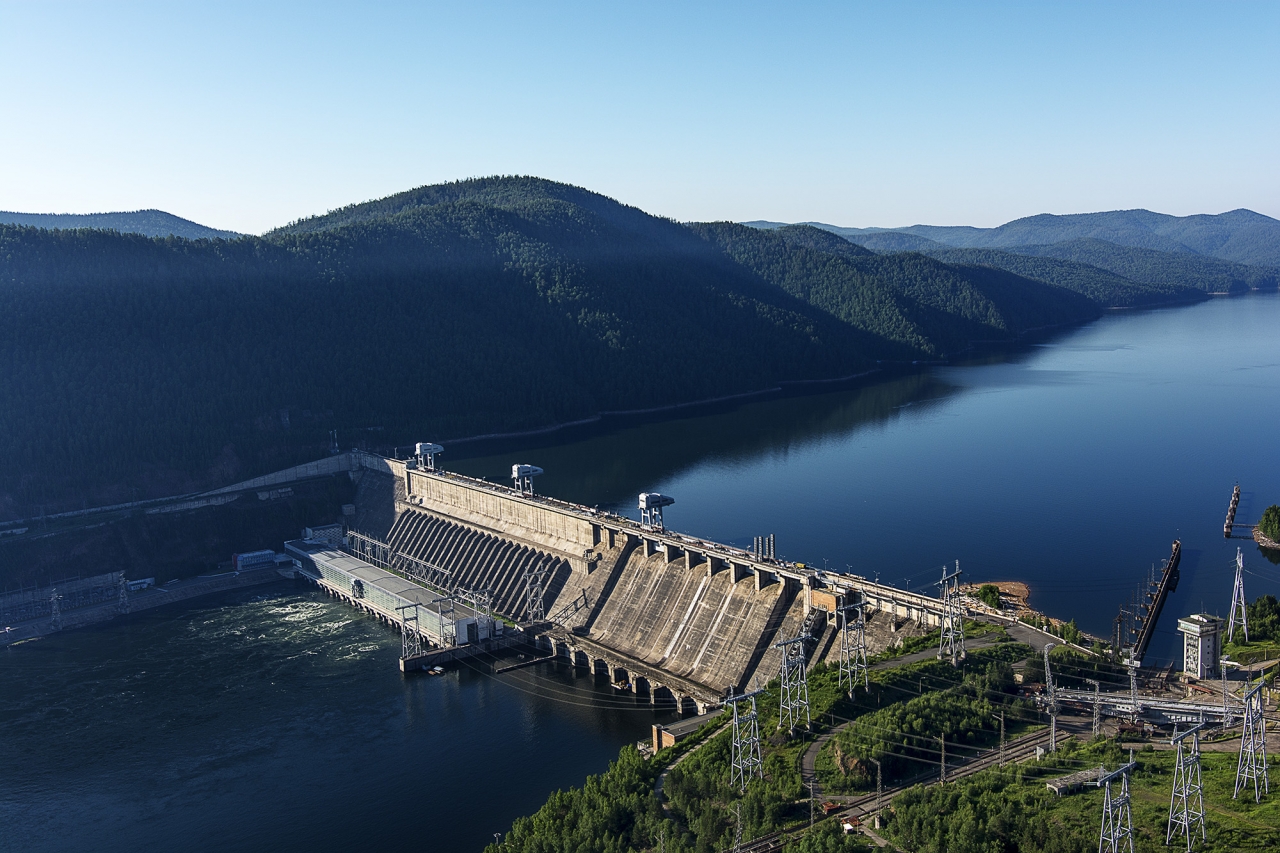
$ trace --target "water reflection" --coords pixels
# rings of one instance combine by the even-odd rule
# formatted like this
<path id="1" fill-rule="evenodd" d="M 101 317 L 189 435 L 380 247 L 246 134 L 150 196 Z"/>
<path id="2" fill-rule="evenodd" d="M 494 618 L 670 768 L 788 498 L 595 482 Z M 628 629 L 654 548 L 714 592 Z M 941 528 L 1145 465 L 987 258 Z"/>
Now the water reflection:
<path id="1" fill-rule="evenodd" d="M 854 389 L 822 394 L 783 396 L 728 405 L 710 406 L 683 417 L 617 426 L 606 424 L 589 428 L 584 437 L 562 432 L 532 438 L 462 444 L 448 449 L 447 469 L 500 482 L 508 480 L 512 461 L 531 461 L 547 471 L 537 482 L 539 491 L 591 506 L 628 506 L 638 493 L 696 466 L 743 463 L 764 457 L 782 458 L 803 448 L 811 448 L 867 426 L 886 425 L 901 417 L 903 409 L 942 400 L 960 390 L 945 374 L 914 373 L 869 382 Z"/>

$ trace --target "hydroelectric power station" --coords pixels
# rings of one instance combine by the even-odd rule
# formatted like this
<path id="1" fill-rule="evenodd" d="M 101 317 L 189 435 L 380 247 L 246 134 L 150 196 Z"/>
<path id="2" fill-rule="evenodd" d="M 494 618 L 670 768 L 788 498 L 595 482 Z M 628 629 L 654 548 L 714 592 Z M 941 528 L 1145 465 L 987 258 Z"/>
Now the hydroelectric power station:
<path id="1" fill-rule="evenodd" d="M 400 629 L 405 639 L 401 667 L 408 671 L 518 642 L 532 644 L 553 656 L 607 676 L 655 702 L 674 702 L 682 712 L 701 711 L 778 674 L 790 642 L 800 637 L 809 660 L 838 655 L 839 612 L 860 601 L 894 630 L 910 621 L 928 629 L 945 624 L 951 603 L 774 557 L 771 536 L 750 551 L 677 533 L 664 527 L 662 512 L 674 499 L 653 492 L 640 495 L 641 521 L 536 494 L 533 481 L 543 471 L 534 465 L 513 465 L 511 487 L 443 471 L 435 464 L 442 447 L 423 443 L 413 459 L 399 460 L 356 451 L 331 460 L 362 477 L 358 511 L 349 525 L 315 529 L 284 547 L 301 573 L 330 593 Z M 278 484 L 289 472 L 252 482 L 258 488 Z"/>

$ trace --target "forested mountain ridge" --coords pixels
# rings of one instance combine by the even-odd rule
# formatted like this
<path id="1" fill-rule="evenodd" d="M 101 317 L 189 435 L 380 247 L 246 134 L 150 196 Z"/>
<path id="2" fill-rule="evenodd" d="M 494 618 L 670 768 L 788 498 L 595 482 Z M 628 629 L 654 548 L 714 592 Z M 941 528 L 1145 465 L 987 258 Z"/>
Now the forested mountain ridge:
<path id="1" fill-rule="evenodd" d="M 889 251 L 933 248 L 926 244 L 912 243 L 894 235 L 904 235 L 956 248 L 993 248 L 1020 252 L 1020 247 L 1052 244 L 1089 239 L 1102 240 L 1119 245 L 1165 252 L 1201 255 L 1249 265 L 1280 266 L 1280 221 L 1243 208 L 1216 215 L 1173 216 L 1138 209 L 1067 215 L 1042 214 L 1014 220 L 994 228 L 917 225 L 895 228 L 852 228 L 813 222 L 803 223 L 831 231 L 854 242 Z M 777 228 L 781 223 L 762 221 L 746 223 L 760 228 Z"/>
<path id="2" fill-rule="evenodd" d="M 866 371 L 881 357 L 909 359 L 920 353 L 862 332 L 760 280 L 675 223 L 591 199 L 603 211 L 529 192 L 508 210 L 466 198 L 381 216 L 352 218 L 347 225 L 228 242 L 146 238 L 103 231 L 54 231 L 0 225 L 0 437 L 0 518 L 109 485 L 119 488 L 102 501 L 213 485 L 323 454 L 330 428 L 344 445 L 364 440 L 376 446 L 542 427 L 610 411 L 640 409 L 766 389 L 788 380 L 829 379 Z"/>
<path id="3" fill-rule="evenodd" d="M 1031 329 L 1089 320 L 1099 315 L 1098 303 L 1044 283 L 986 267 L 949 265 L 919 254 L 880 255 L 842 250 L 818 229 L 803 225 L 765 231 L 731 223 L 691 224 L 693 231 L 723 249 L 729 256 L 765 280 L 860 329 L 870 330 L 936 357 L 955 353 L 974 341 L 1011 340 Z"/>
<path id="4" fill-rule="evenodd" d="M 211 228 L 157 209 L 135 211 L 89 214 L 37 214 L 0 211 L 0 224 L 19 225 L 51 229 L 93 229 L 110 230 L 152 237 L 164 237 L 173 236 L 191 239 L 238 239 L 241 235 L 235 232 Z"/>
<path id="5" fill-rule="evenodd" d="M 1103 240 L 1090 238 L 1043 245 L 1017 246 L 1017 253 L 1088 264 L 1140 283 L 1162 287 L 1172 286 L 1198 289 L 1208 293 L 1229 293 L 1255 289 L 1273 289 L 1280 286 L 1280 268 L 1248 265 L 1196 254 L 1166 252 L 1130 246 L 1123 246 Z"/>
<path id="6" fill-rule="evenodd" d="M 1208 298 L 1204 285 L 1212 283 L 1202 278 L 1189 277 L 1185 268 L 1177 262 L 1173 263 L 1174 270 L 1164 269 L 1165 275 L 1149 276 L 1137 281 L 1106 268 L 1071 258 L 1084 257 L 1099 260 L 1096 256 L 1085 254 L 1078 255 L 1069 251 L 1045 255 L 1021 254 L 993 249 L 958 249 L 942 247 L 922 252 L 944 263 L 978 265 L 998 268 L 1074 291 L 1109 307 L 1138 307 L 1179 302 L 1191 302 Z M 1122 255 L 1142 250 L 1114 247 Z M 1194 259 L 1213 264 L 1228 264 L 1214 259 Z M 1164 259 L 1167 253 L 1153 253 Z"/>
<path id="7" fill-rule="evenodd" d="M 1010 341 L 1029 329 L 1089 320 L 1115 295 L 1101 292 L 1088 299 L 1068 289 L 988 266 L 949 264 L 917 253 L 883 257 L 815 227 L 764 232 L 729 223 L 681 225 L 577 187 L 531 178 L 489 178 L 418 189 L 297 222 L 266 235 L 228 241 L 146 237 L 109 231 L 0 227 L 0 518 L 220 485 L 324 454 L 332 429 L 341 443 L 387 450 L 413 441 L 542 428 L 607 412 L 653 408 L 862 373 L 882 363 L 946 358 L 979 341 Z"/>

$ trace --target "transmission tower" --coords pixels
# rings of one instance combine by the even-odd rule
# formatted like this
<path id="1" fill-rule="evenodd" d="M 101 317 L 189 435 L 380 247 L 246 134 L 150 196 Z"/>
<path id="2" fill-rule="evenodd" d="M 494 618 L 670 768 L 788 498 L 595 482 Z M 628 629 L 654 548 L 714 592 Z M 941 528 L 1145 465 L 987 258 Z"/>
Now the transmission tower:
<path id="1" fill-rule="evenodd" d="M 1137 696 L 1137 673 L 1141 666 L 1141 661 L 1135 659 L 1133 655 L 1135 650 L 1129 647 L 1125 652 L 1125 658 L 1123 662 L 1128 672 L 1130 687 L 1131 709 L 1131 722 L 1137 722 L 1140 714 L 1140 709 Z"/>
<path id="2" fill-rule="evenodd" d="M 117 609 L 120 614 L 128 614 L 131 608 L 128 593 L 128 582 L 123 572 L 118 575 L 117 588 L 118 598 Z"/>
<path id="3" fill-rule="evenodd" d="M 1083 680 L 1094 687 L 1093 713 L 1092 734 L 1095 738 L 1101 733 L 1100 694 L 1100 682 L 1096 680 L 1087 678 Z"/>
<path id="4" fill-rule="evenodd" d="M 530 565 L 525 572 L 526 600 L 527 609 L 526 618 L 531 623 L 545 620 L 545 605 L 544 598 L 546 578 L 549 572 L 545 564 L 539 563 L 535 565 Z"/>
<path id="5" fill-rule="evenodd" d="M 446 647 L 455 646 L 457 642 L 455 600 L 451 595 L 435 599 L 431 603 L 440 605 L 438 611 L 440 616 L 442 645 Z"/>
<path id="6" fill-rule="evenodd" d="M 1051 643 L 1045 645 L 1043 652 L 1045 672 L 1045 686 L 1046 710 L 1050 717 L 1050 737 L 1049 752 L 1056 752 L 1056 726 L 1058 711 L 1058 707 L 1055 688 L 1050 667 L 1050 653 L 1055 644 Z"/>
<path id="7" fill-rule="evenodd" d="M 804 644 L 811 639 L 808 635 L 803 634 L 795 638 L 774 644 L 781 652 L 779 731 L 784 728 L 793 733 L 800 723 L 802 711 L 805 727 L 811 723 Z"/>
<path id="8" fill-rule="evenodd" d="M 1202 840 L 1207 839 L 1201 775 L 1199 732 L 1207 726 L 1203 722 L 1178 735 L 1176 731 L 1170 743 L 1176 746 L 1175 772 L 1167 830 L 1166 845 L 1170 845 L 1175 836 L 1185 836 L 1187 853 L 1193 848 L 1195 828 L 1199 828 Z M 1190 738 L 1190 748 L 1185 747 Z"/>
<path id="9" fill-rule="evenodd" d="M 1248 642 L 1247 605 L 1243 584 L 1243 560 L 1241 548 L 1237 548 L 1236 567 L 1232 600 L 1227 635 L 1228 642 L 1234 641 L 1234 634 L 1237 623 L 1242 627 L 1246 643 Z"/>
<path id="10" fill-rule="evenodd" d="M 1123 850 L 1133 853 L 1134 849 L 1132 831 L 1129 784 L 1129 775 L 1135 766 L 1131 752 L 1129 763 L 1108 774 L 1100 775 L 1097 785 L 1105 788 L 1099 848 L 1099 853 L 1119 853 Z M 1112 797 L 1112 783 L 1118 779 L 1121 783 L 1121 791 L 1118 796 Z"/>
<path id="11" fill-rule="evenodd" d="M 869 688 L 868 668 L 865 639 L 865 609 L 866 603 L 865 598 L 856 604 L 845 605 L 839 608 L 842 619 L 840 635 L 840 653 L 839 686 L 843 687 L 848 681 L 848 696 L 853 699 L 853 692 L 859 679 L 864 683 L 864 689 Z M 850 611 L 856 612 L 856 620 L 850 620 Z"/>
<path id="12" fill-rule="evenodd" d="M 1266 747 L 1266 734 L 1261 692 L 1266 680 L 1260 679 L 1258 683 L 1246 691 L 1244 698 L 1242 737 L 1233 800 L 1251 780 L 1255 794 L 1255 802 L 1260 802 L 1262 793 L 1269 793 L 1269 786 Z"/>
<path id="13" fill-rule="evenodd" d="M 727 700 L 733 707 L 731 762 L 731 785 L 737 786 L 744 792 L 749 779 L 753 777 L 763 778 L 761 749 L 759 740 L 758 721 L 755 697 L 763 691 L 756 690 L 749 693 L 736 696 L 730 696 Z M 750 711 L 744 714 L 739 711 L 739 702 L 749 702 Z"/>
<path id="14" fill-rule="evenodd" d="M 423 651 L 420 630 L 418 603 L 414 603 L 395 607 L 401 617 L 402 645 L 402 659 L 420 656 Z M 408 612 L 411 608 L 413 612 L 411 617 Z"/>
<path id="15" fill-rule="evenodd" d="M 963 610 L 960 600 L 959 587 L 960 567 L 957 559 L 955 571 L 949 574 L 947 568 L 943 566 L 943 577 L 938 583 L 942 605 L 941 630 L 938 660 L 949 658 L 954 667 L 966 657 L 963 623 Z"/>

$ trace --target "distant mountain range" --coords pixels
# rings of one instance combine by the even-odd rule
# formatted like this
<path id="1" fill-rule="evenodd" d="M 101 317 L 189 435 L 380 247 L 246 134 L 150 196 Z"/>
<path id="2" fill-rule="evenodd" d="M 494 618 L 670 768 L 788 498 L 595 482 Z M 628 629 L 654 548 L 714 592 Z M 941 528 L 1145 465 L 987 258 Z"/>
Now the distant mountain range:
<path id="1" fill-rule="evenodd" d="M 1157 216 L 1124 215 L 1112 231 L 1076 222 L 1054 231 L 1041 220 L 1002 229 L 932 229 L 931 236 L 901 232 L 785 226 L 760 229 L 730 222 L 677 224 L 585 189 L 530 177 L 502 177 L 426 186 L 289 224 L 265 235 L 213 240 L 174 237 L 182 220 L 157 212 L 36 222 L 74 228 L 0 226 L 0 519 L 73 497 L 102 503 L 229 482 L 324 454 L 332 429 L 342 444 L 387 449 L 414 441 L 543 428 L 611 412 L 648 409 L 857 375 L 884 365 L 947 359 L 978 345 L 1014 342 L 1029 331 L 1086 322 L 1108 309 L 1205 300 L 1209 293 L 1280 287 L 1277 270 L 1207 255 L 1213 229 L 1217 244 L 1267 258 L 1266 217 L 1229 215 L 1179 231 Z M 1121 244 L 1145 220 L 1153 239 L 1179 240 L 1175 251 Z M 934 237 L 974 242 L 994 232 L 1029 242 L 1003 247 L 949 245 Z M 163 237 L 123 232 L 147 226 Z M 201 228 L 194 237 L 228 235 Z"/>
<path id="2" fill-rule="evenodd" d="M 163 211 L 154 209 L 136 211 L 89 214 L 38 214 L 0 211 L 0 224 L 20 225 L 49 229 L 102 229 L 153 237 L 175 236 L 190 239 L 237 239 L 243 235 L 234 232 L 210 228 Z"/>
<path id="3" fill-rule="evenodd" d="M 899 228 L 850 228 L 815 222 L 802 223 L 836 233 L 860 245 L 880 252 L 927 251 L 948 248 L 991 248 L 1015 251 L 1026 246 L 1044 246 L 1074 241 L 1099 240 L 1122 246 L 1165 252 L 1199 255 L 1244 264 L 1280 267 L 1280 221 L 1242 208 L 1221 214 L 1178 217 L 1141 210 L 1064 215 L 1043 214 L 1015 220 L 994 228 L 916 225 Z M 785 223 L 759 221 L 743 223 L 758 228 L 777 228 Z"/>

